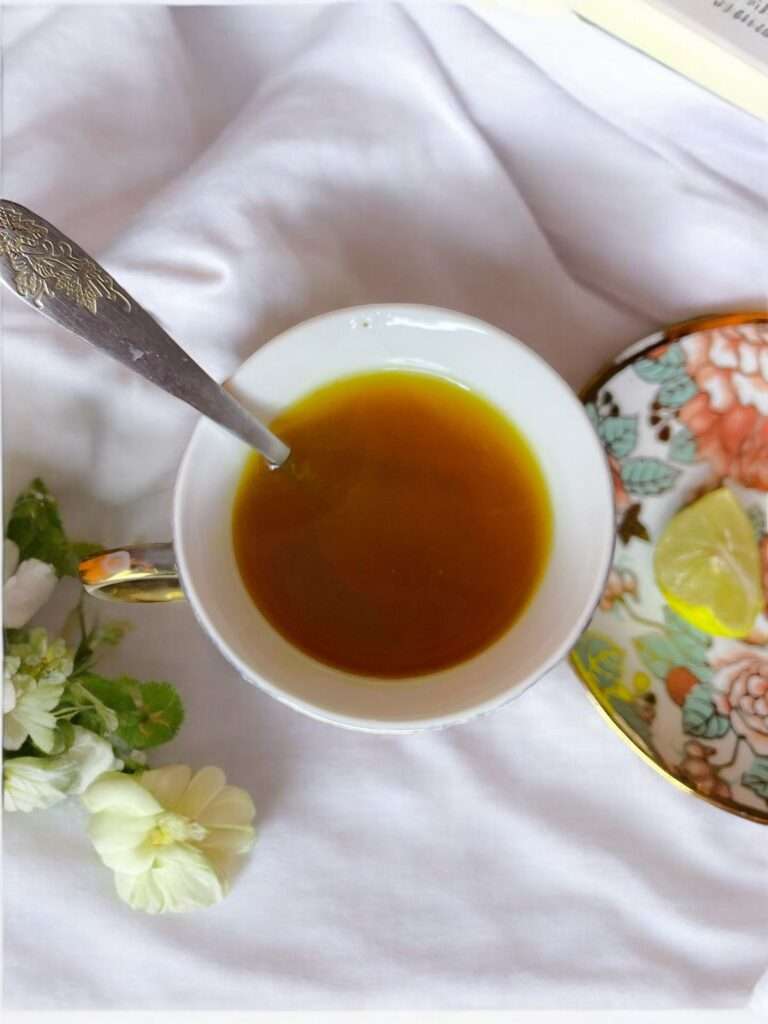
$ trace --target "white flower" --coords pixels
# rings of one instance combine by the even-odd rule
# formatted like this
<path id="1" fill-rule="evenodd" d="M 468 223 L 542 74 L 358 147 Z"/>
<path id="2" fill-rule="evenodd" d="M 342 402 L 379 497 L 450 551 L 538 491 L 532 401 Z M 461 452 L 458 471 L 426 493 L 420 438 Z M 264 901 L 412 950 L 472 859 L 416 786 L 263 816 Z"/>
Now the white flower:
<path id="1" fill-rule="evenodd" d="M 122 762 L 115 757 L 113 749 L 109 741 L 89 730 L 78 726 L 73 726 L 75 737 L 71 746 L 54 760 L 71 762 L 76 767 L 76 776 L 69 790 L 69 795 L 80 795 L 102 775 L 113 770 L 119 771 L 123 766 Z"/>
<path id="2" fill-rule="evenodd" d="M 22 632 L 8 647 L 7 652 L 12 657 L 20 659 L 21 672 L 34 678 L 39 684 L 60 684 L 66 681 L 73 669 L 73 655 L 61 638 L 49 644 L 47 632 L 42 626 Z"/>
<path id="3" fill-rule="evenodd" d="M 34 757 L 5 758 L 3 772 L 3 803 L 5 811 L 16 811 L 29 812 L 34 810 L 45 809 L 65 799 L 74 780 L 76 770 L 73 764 L 59 762 L 59 758 Z"/>
<path id="4" fill-rule="evenodd" d="M 189 910 L 219 902 L 226 893 L 229 872 L 235 859 L 251 847 L 255 834 L 252 822 L 255 812 L 251 797 L 242 789 L 227 784 L 225 775 L 218 767 L 204 767 L 194 775 L 187 765 L 173 765 L 132 776 L 111 772 L 99 778 L 81 797 L 92 814 L 88 831 L 101 860 L 114 871 L 117 893 L 131 907 L 152 913 Z"/>
<path id="5" fill-rule="evenodd" d="M 18 750 L 29 735 L 40 750 L 48 754 L 53 749 L 56 720 L 52 712 L 61 698 L 65 683 L 73 669 L 73 659 L 62 639 L 49 644 L 45 628 L 32 629 L 21 641 L 9 645 L 4 663 L 4 697 L 3 746 L 10 750 Z"/>
<path id="6" fill-rule="evenodd" d="M 6 811 L 30 811 L 50 807 L 73 794 L 80 794 L 101 775 L 121 765 L 115 758 L 110 743 L 88 730 L 75 725 L 73 742 L 69 749 L 55 757 L 27 757 L 9 758 L 5 760 L 3 772 L 4 786 L 4 807 Z"/>
<path id="7" fill-rule="evenodd" d="M 38 684 L 33 677 L 13 671 L 13 665 L 18 659 L 7 657 L 5 662 L 4 679 L 4 695 L 8 686 L 14 690 L 10 710 L 4 713 L 3 724 L 3 746 L 9 750 L 18 750 L 29 735 L 41 751 L 48 753 L 53 749 L 56 719 L 52 712 L 62 696 L 64 684 Z"/>
<path id="8" fill-rule="evenodd" d="M 3 715 L 13 711 L 16 704 L 16 692 L 13 679 L 20 665 L 20 658 L 6 657 L 4 664 L 3 703 Z"/>
<path id="9" fill-rule="evenodd" d="M 5 581 L 3 591 L 3 620 L 5 628 L 22 628 L 50 598 L 56 585 L 57 579 L 54 567 L 36 558 L 26 559 L 18 565 L 18 548 L 14 542 L 6 539 L 4 547 L 4 565 Z"/>

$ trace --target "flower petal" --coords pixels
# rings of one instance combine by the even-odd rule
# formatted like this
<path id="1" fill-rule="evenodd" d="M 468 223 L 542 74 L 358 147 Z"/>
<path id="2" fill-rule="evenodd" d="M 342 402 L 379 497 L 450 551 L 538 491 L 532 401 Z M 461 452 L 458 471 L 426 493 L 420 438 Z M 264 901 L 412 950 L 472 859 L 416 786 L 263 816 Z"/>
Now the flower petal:
<path id="1" fill-rule="evenodd" d="M 119 762 L 115 759 L 111 743 L 94 733 L 79 726 L 74 726 L 74 741 L 68 750 L 59 756 L 75 765 L 77 776 L 70 790 L 72 794 L 81 794 L 101 775 L 114 769 Z"/>
<path id="2" fill-rule="evenodd" d="M 55 571 L 51 565 L 34 558 L 23 561 L 18 567 L 14 575 L 6 581 L 3 588 L 4 606 L 4 623 L 7 628 L 21 628 L 31 619 L 50 598 L 57 583 L 57 577 Z"/>
<path id="3" fill-rule="evenodd" d="M 197 817 L 198 822 L 207 828 L 221 826 L 248 825 L 252 822 L 255 815 L 255 807 L 251 798 L 247 791 L 239 787 L 231 786 L 225 786 L 220 792 Z"/>
<path id="4" fill-rule="evenodd" d="M 226 776 L 220 768 L 213 766 L 208 766 L 201 769 L 194 775 L 179 799 L 173 807 L 176 812 L 197 821 L 199 814 L 224 789 L 226 782 Z"/>
<path id="5" fill-rule="evenodd" d="M 19 749 L 26 739 L 28 735 L 28 731 L 11 712 L 4 717 L 3 726 L 3 747 L 11 751 Z"/>
<path id="6" fill-rule="evenodd" d="M 181 912 L 212 905 L 224 897 L 224 888 L 208 858 L 202 853 L 185 844 L 175 844 L 162 850 L 153 867 L 142 874 L 134 876 L 119 873 L 114 876 L 118 895 L 133 908 L 152 913 Z"/>
<path id="7" fill-rule="evenodd" d="M 48 713 L 38 713 L 28 725 L 28 729 L 30 737 L 38 748 L 45 753 L 50 753 L 54 745 L 54 735 L 56 724 L 56 720 Z M 48 721 L 40 721 L 42 714 L 48 715 Z"/>
<path id="8" fill-rule="evenodd" d="M 116 890 L 119 897 L 133 909 L 152 914 L 161 913 L 167 910 L 166 901 L 164 891 L 158 882 L 155 872 L 148 870 L 138 875 L 133 875 L 116 872 L 114 877 Z"/>
<path id="9" fill-rule="evenodd" d="M 13 709 L 6 714 L 4 721 L 6 738 L 5 745 L 8 749 L 18 749 L 17 739 L 23 732 L 24 738 L 29 734 L 37 746 L 45 753 L 49 753 L 53 746 L 53 733 L 57 723 L 50 710 L 59 702 L 64 687 L 63 683 L 51 683 L 39 684 L 30 676 L 19 673 L 14 678 L 14 684 L 16 699 Z"/>
<path id="10" fill-rule="evenodd" d="M 176 764 L 143 772 L 140 777 L 140 783 L 165 809 L 174 809 L 188 785 L 192 776 L 191 768 L 187 765 Z"/>
<path id="11" fill-rule="evenodd" d="M 26 812 L 50 807 L 66 798 L 74 777 L 74 771 L 70 766 L 59 764 L 59 758 L 24 757 L 6 759 L 3 769 L 4 793 L 4 810 Z"/>
<path id="12" fill-rule="evenodd" d="M 212 829 L 205 838 L 194 843 L 196 846 L 208 852 L 219 850 L 235 853 L 245 853 L 252 847 L 256 833 L 253 826 L 240 826 L 227 829 Z"/>
<path id="13" fill-rule="evenodd" d="M 5 537 L 3 552 L 3 579 L 5 583 L 14 573 L 19 561 L 19 548 L 15 542 Z"/>
<path id="14" fill-rule="evenodd" d="M 3 692 L 3 714 L 7 714 L 14 709 L 16 702 L 16 692 L 14 684 L 10 675 L 7 672 L 4 677 Z M 17 661 L 18 659 L 13 659 Z"/>
<path id="15" fill-rule="evenodd" d="M 213 865 L 222 881 L 226 881 L 232 870 L 238 858 L 250 850 L 255 840 L 255 828 L 246 826 L 226 830 L 222 829 L 212 830 L 205 838 L 194 844 L 204 852 Z"/>
<path id="16" fill-rule="evenodd" d="M 159 813 L 163 810 L 162 806 L 147 789 L 142 786 L 136 778 L 117 772 L 109 772 L 102 775 L 83 793 L 81 798 L 88 809 L 93 813 L 109 810 L 132 816 L 140 817 Z"/>
<path id="17" fill-rule="evenodd" d="M 763 729 L 763 724 L 761 719 L 759 728 L 753 728 L 738 711 L 734 711 L 731 716 L 730 719 L 735 732 L 746 739 L 753 752 L 757 755 L 763 757 L 768 757 L 768 734 Z"/>
<path id="18" fill-rule="evenodd" d="M 28 692 L 28 698 L 36 707 L 45 711 L 50 711 L 54 709 L 58 703 L 63 693 L 64 685 L 64 681 L 55 683 L 49 682 L 39 683 L 34 689 Z"/>
<path id="19" fill-rule="evenodd" d="M 154 862 L 157 848 L 153 846 L 149 837 L 155 822 L 155 816 L 148 816 L 144 818 L 126 817 L 114 812 L 103 811 L 92 816 L 88 826 L 88 833 L 96 851 L 104 864 L 112 870 L 127 874 L 136 875 L 148 870 Z"/>

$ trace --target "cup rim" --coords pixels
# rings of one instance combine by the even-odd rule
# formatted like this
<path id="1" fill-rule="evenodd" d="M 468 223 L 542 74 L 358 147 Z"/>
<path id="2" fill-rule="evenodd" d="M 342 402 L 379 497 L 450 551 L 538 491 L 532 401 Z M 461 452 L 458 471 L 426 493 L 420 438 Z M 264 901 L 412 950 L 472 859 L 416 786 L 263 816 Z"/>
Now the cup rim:
<path id="1" fill-rule="evenodd" d="M 173 510 L 173 535 L 179 579 L 197 622 L 222 655 L 243 679 L 298 712 L 323 723 L 356 731 L 377 734 L 407 734 L 442 729 L 478 718 L 506 705 L 539 680 L 564 659 L 591 618 L 603 593 L 614 555 L 616 540 L 615 527 L 605 533 L 600 542 L 599 561 L 602 569 L 596 574 L 583 610 L 546 660 L 529 676 L 499 691 L 492 697 L 465 710 L 414 720 L 376 720 L 333 712 L 295 696 L 251 669 L 248 665 L 218 634 L 191 579 L 184 552 L 178 542 L 182 515 L 181 491 L 190 472 L 195 440 L 207 421 L 202 416 L 195 426 L 180 463 L 174 487 Z M 411 303 L 374 303 L 335 309 L 304 320 L 275 335 L 249 355 L 224 382 L 225 387 L 234 382 L 243 369 L 267 347 L 282 342 L 294 333 L 303 332 L 314 324 L 335 319 L 354 317 L 364 318 L 383 313 L 428 317 L 443 315 L 499 337 L 539 364 L 561 390 L 572 414 L 583 420 L 592 429 L 588 416 L 576 392 L 539 353 L 505 330 L 476 317 L 443 307 Z M 595 449 L 601 469 L 600 480 L 593 480 L 595 488 L 601 487 L 605 504 L 613 524 L 613 488 L 609 466 L 603 447 L 595 435 Z M 461 664 L 471 664 L 471 658 Z"/>

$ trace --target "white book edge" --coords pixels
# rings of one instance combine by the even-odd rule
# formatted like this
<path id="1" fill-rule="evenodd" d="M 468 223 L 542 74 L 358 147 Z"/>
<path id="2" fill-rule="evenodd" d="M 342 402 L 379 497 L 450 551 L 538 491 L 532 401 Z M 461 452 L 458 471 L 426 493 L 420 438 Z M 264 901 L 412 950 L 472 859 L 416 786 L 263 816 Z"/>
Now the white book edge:
<path id="1" fill-rule="evenodd" d="M 497 14 L 506 13 L 555 16 L 571 13 L 602 29 L 745 111 L 763 120 L 768 120 L 768 68 L 736 45 L 724 34 L 717 33 L 663 0 L 505 0 L 477 0 L 469 6 L 478 14 L 502 32 Z"/>

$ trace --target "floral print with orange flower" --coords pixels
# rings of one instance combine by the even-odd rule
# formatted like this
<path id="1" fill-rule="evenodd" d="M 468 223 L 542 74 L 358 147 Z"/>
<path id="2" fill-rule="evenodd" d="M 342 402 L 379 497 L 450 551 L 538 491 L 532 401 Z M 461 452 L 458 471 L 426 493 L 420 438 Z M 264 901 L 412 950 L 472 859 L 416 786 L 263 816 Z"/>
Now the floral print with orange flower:
<path id="1" fill-rule="evenodd" d="M 696 442 L 698 457 L 708 461 L 717 477 L 726 477 L 748 488 L 768 490 L 768 324 L 754 324 L 723 327 L 690 335 L 678 343 L 685 357 L 685 366 L 698 391 L 679 408 L 678 419 L 690 432 Z"/>

